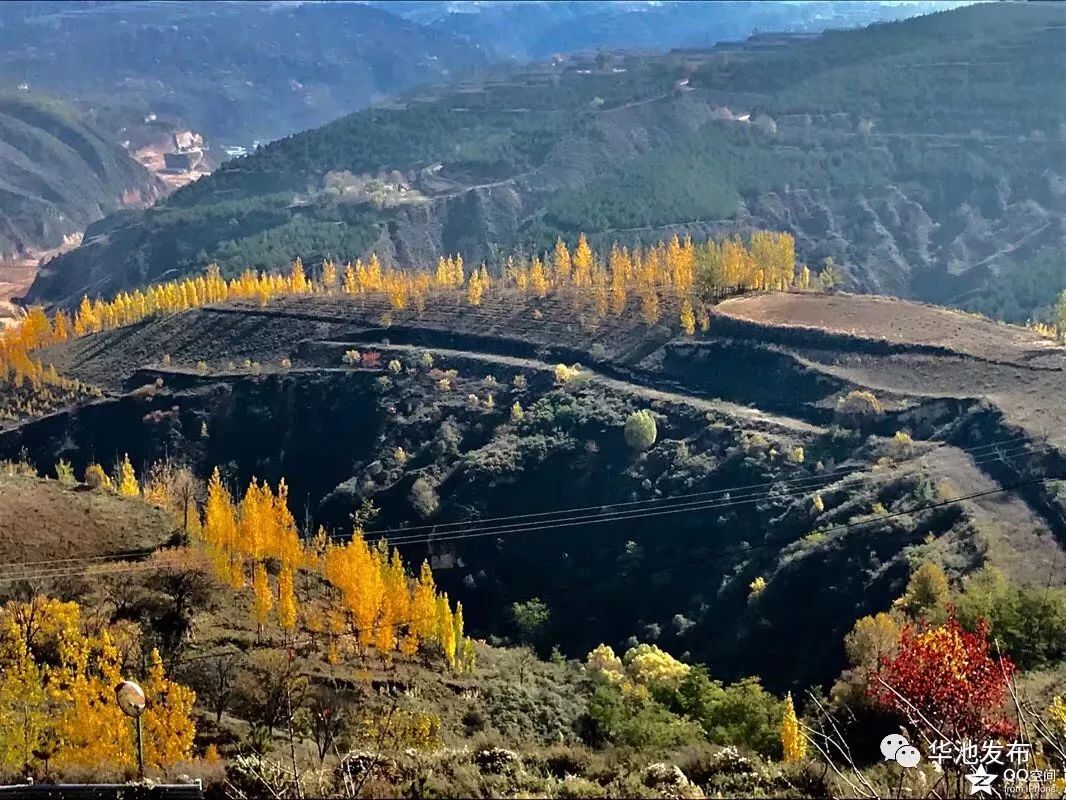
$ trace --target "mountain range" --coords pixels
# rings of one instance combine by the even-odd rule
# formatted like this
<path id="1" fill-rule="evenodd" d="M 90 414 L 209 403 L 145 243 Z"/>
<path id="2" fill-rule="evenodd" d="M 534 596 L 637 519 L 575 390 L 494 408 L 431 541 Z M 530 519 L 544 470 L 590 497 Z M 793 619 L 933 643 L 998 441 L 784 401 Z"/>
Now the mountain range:
<path id="1" fill-rule="evenodd" d="M 665 55 L 602 53 L 501 68 L 445 86 L 423 87 L 316 129 L 285 138 L 222 168 L 144 212 L 124 213 L 91 226 L 81 247 L 49 263 L 31 290 L 31 300 L 73 304 L 85 293 L 104 294 L 217 262 L 229 274 L 247 267 L 276 267 L 290 260 L 350 259 L 376 251 L 386 262 L 428 266 L 448 252 L 498 266 L 512 251 L 545 251 L 559 235 L 573 242 L 582 230 L 599 244 L 777 228 L 795 234 L 800 257 L 814 266 L 832 258 L 851 288 L 963 305 L 1021 321 L 1040 311 L 1062 287 L 1062 275 L 1027 268 L 1064 244 L 1066 117 L 1061 75 L 1066 57 L 1066 10 L 1051 4 L 982 4 L 857 30 L 753 36 L 744 42 L 675 50 Z M 1015 297 L 1020 275 L 1035 275 L 1040 284 Z"/>
<path id="2" fill-rule="evenodd" d="M 172 132 L 191 129 L 205 136 L 209 163 L 219 163 L 224 146 L 245 147 L 318 126 L 414 85 L 445 82 L 496 63 L 528 60 L 570 50 L 630 47 L 664 50 L 674 46 L 744 37 L 757 27 L 795 29 L 862 23 L 949 5 L 941 2 L 899 7 L 889 4 L 689 3 L 261 3 L 215 2 L 11 2 L 0 5 L 0 28 L 6 45 L 0 55 L 0 90 L 23 107 L 64 108 L 62 125 L 78 125 L 101 148 L 121 143 L 131 154 L 146 146 L 161 154 Z M 0 249 L 7 257 L 49 249 L 134 197 L 143 205 L 157 195 L 139 183 L 145 177 L 132 161 L 119 169 L 139 178 L 96 176 L 82 181 L 85 168 L 68 166 L 81 158 L 77 148 L 34 160 L 33 153 L 52 153 L 57 143 L 46 136 L 27 147 L 26 131 L 12 132 L 9 122 L 0 133 L 0 146 L 7 145 L 0 172 L 8 192 L 0 203 L 7 222 Z M 113 147 L 108 163 L 130 162 Z"/>

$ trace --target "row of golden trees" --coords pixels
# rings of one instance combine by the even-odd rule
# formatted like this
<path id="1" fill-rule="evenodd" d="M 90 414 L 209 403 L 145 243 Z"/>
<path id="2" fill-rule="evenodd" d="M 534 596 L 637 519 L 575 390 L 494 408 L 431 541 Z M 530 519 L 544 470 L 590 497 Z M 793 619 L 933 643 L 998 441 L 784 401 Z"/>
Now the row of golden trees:
<path id="1" fill-rule="evenodd" d="M 44 339 L 53 341 L 133 323 L 159 311 L 176 311 L 231 299 L 255 299 L 264 305 L 275 296 L 291 294 L 361 295 L 383 293 L 394 310 L 422 310 L 432 292 L 451 291 L 472 306 L 479 306 L 493 286 L 540 298 L 556 292 L 599 311 L 599 316 L 622 315 L 633 302 L 646 322 L 658 322 L 660 302 L 668 298 L 690 306 L 729 292 L 764 289 L 812 288 L 810 269 L 796 267 L 793 237 L 788 234 L 759 231 L 746 242 L 737 237 L 695 244 L 687 237 L 632 250 L 615 244 L 607 252 L 596 253 L 582 234 L 572 252 L 561 239 L 550 254 L 509 257 L 500 276 L 492 276 L 484 265 L 468 268 L 461 256 L 441 258 L 434 271 L 382 267 L 377 255 L 342 266 L 327 260 L 312 279 L 298 258 L 287 275 L 249 271 L 227 281 L 213 265 L 204 274 L 118 295 L 110 301 L 83 299 L 72 320 L 58 312 L 49 337 L 47 325 L 40 331 Z"/>
<path id="2" fill-rule="evenodd" d="M 56 316 L 54 324 L 40 307 L 34 307 L 20 323 L 0 330 L 0 386 L 7 384 L 19 388 L 26 384 L 36 387 L 49 386 L 65 389 L 73 388 L 74 383 L 61 377 L 52 366 L 45 367 L 31 355 L 33 350 L 69 338 L 69 318 L 60 311 Z"/>
<path id="3" fill-rule="evenodd" d="M 281 295 L 317 294 L 359 296 L 382 294 L 392 309 L 422 312 L 430 294 L 448 293 L 477 308 L 494 288 L 536 298 L 560 295 L 583 320 L 596 321 L 634 311 L 648 324 L 660 322 L 664 308 L 674 309 L 681 327 L 691 336 L 697 327 L 707 328 L 707 304 L 721 295 L 744 290 L 812 288 L 811 270 L 795 266 L 794 239 L 787 233 L 755 232 L 746 242 L 738 237 L 695 244 L 688 237 L 631 249 L 616 244 L 603 253 L 594 251 L 583 234 L 572 252 L 560 239 L 550 254 L 509 257 L 500 275 L 492 276 L 484 265 L 469 268 L 460 256 L 440 259 L 435 270 L 384 268 L 376 255 L 342 266 L 327 260 L 313 278 L 297 258 L 287 274 L 247 271 L 227 281 L 216 265 L 209 266 L 203 274 L 118 294 L 110 300 L 83 298 L 73 316 L 58 310 L 51 319 L 39 308 L 32 309 L 22 323 L 0 334 L 0 380 L 60 385 L 64 379 L 32 358 L 32 350 L 80 336 L 132 324 L 158 313 L 179 311 L 234 299 L 252 299 L 263 305 Z"/>
<path id="4" fill-rule="evenodd" d="M 830 266 L 815 277 L 807 266 L 796 265 L 794 237 L 786 233 L 756 231 L 746 241 L 736 237 L 695 243 L 688 237 L 631 249 L 615 244 L 603 252 L 594 251 L 582 233 L 573 251 L 560 239 L 550 253 L 528 257 L 516 254 L 507 259 L 500 275 L 492 275 L 484 265 L 469 268 L 460 256 L 441 258 L 435 270 L 384 268 L 376 255 L 341 266 L 328 259 L 312 278 L 298 257 L 287 274 L 247 271 L 227 281 L 216 265 L 209 266 L 203 274 L 122 293 L 109 300 L 83 298 L 73 317 L 60 310 L 50 320 L 40 307 L 32 309 L 22 323 L 0 333 L 0 381 L 70 388 L 73 384 L 32 358 L 32 350 L 71 338 L 135 323 L 157 313 L 177 311 L 235 299 L 253 299 L 263 306 L 277 296 L 307 294 L 360 296 L 383 295 L 391 309 L 423 312 L 430 295 L 450 294 L 471 307 L 479 307 L 493 290 L 509 291 L 533 298 L 561 297 L 582 321 L 595 323 L 606 318 L 635 314 L 648 324 L 658 324 L 667 308 L 686 334 L 709 327 L 709 304 L 722 296 L 742 291 L 828 288 L 836 282 L 835 270 Z M 1056 324 L 1044 326 L 1046 335 L 1061 335 L 1066 325 L 1066 302 L 1062 300 Z"/>

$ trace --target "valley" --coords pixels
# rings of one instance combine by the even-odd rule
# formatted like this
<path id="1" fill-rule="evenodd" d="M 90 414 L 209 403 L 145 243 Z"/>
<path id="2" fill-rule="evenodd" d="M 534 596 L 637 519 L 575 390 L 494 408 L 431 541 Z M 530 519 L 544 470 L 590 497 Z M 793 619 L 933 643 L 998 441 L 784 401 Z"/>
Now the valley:
<path id="1" fill-rule="evenodd" d="M 14 95 L 1 95 L 0 100 L 0 138 L 5 143 L 0 158 L 0 173 L 3 177 L 3 223 L 0 227 L 0 261 L 18 268 L 18 264 L 75 246 L 87 225 L 114 211 L 149 205 L 161 195 L 161 185 L 145 169 L 131 160 L 124 150 L 74 113 L 70 107 L 58 101 L 33 99 Z"/>
<path id="2" fill-rule="evenodd" d="M 662 3 L 102 3 L 2 7 L 0 75 L 19 83 L 0 105 L 0 301 L 0 793 L 221 798 L 966 798 L 988 777 L 997 796 L 1059 797 L 1066 760 L 1066 181 L 1066 16 L 1056 4 Z M 40 56 L 42 40 L 84 54 L 69 71 Z M 271 140 L 223 162 L 214 145 Z"/>
<path id="3" fill-rule="evenodd" d="M 0 327 L 16 324 L 25 314 L 24 309 L 15 303 L 23 297 L 35 278 L 41 264 L 46 262 L 60 253 L 75 246 L 80 243 L 80 235 L 74 234 L 64 237 L 64 242 L 59 246 L 45 251 L 29 250 L 19 255 L 0 262 Z"/>

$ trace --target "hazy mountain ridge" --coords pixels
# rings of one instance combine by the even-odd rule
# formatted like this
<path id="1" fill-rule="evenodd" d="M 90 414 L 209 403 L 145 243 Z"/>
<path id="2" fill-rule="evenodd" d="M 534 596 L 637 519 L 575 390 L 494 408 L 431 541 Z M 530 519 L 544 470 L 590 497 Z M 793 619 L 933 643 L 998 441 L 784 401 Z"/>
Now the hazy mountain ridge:
<path id="1" fill-rule="evenodd" d="M 558 53 L 611 49 L 642 49 L 661 52 L 676 47 L 709 46 L 717 42 L 742 40 L 758 31 L 815 31 L 836 27 L 852 27 L 942 10 L 962 3 L 932 2 L 898 4 L 855 2 L 756 3 L 696 0 L 657 2 L 630 1 L 530 2 L 449 3 L 387 0 L 370 4 L 438 30 L 477 42 L 504 56 L 527 60 L 543 59 Z"/>
<path id="2" fill-rule="evenodd" d="M 487 64 L 486 54 L 477 45 L 362 4 L 319 3 L 295 4 L 208 2 L 165 4 L 135 2 L 64 3 L 10 3 L 0 7 L 0 23 L 9 44 L 0 56 L 0 76 L 11 84 L 25 83 L 31 92 L 42 91 L 69 96 L 97 116 L 103 126 L 117 131 L 152 113 L 198 129 L 216 142 L 250 145 L 253 138 L 265 140 L 321 124 L 405 87 Z M 73 71 L 53 57 L 56 52 L 77 53 L 79 68 Z"/>

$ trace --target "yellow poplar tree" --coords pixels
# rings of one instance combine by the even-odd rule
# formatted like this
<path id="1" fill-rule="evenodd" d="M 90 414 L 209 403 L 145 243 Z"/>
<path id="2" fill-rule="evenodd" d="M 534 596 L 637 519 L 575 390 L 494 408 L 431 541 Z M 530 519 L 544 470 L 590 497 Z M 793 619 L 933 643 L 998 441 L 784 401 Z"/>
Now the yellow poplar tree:
<path id="1" fill-rule="evenodd" d="M 311 289 L 310 283 L 307 279 L 305 271 L 301 260 L 298 256 L 293 262 L 288 281 L 288 287 L 291 292 L 298 294 L 308 293 Z"/>
<path id="2" fill-rule="evenodd" d="M 464 627 L 465 625 L 461 601 L 456 606 L 455 612 L 453 616 L 453 629 L 451 641 L 455 651 L 454 662 L 453 667 L 459 671 L 462 671 L 473 666 L 472 664 L 467 664 L 465 660 L 467 653 L 464 647 Z"/>
<path id="3" fill-rule="evenodd" d="M 196 694 L 189 688 L 167 679 L 158 650 L 153 649 L 150 655 L 148 673 L 141 686 L 150 703 L 143 717 L 145 761 L 161 769 L 190 758 L 195 734 L 195 727 L 191 718 Z"/>
<path id="4" fill-rule="evenodd" d="M 321 279 L 322 287 L 328 294 L 332 294 L 337 289 L 338 278 L 336 265 L 332 260 L 328 259 L 323 262 Z"/>
<path id="5" fill-rule="evenodd" d="M 592 274 L 594 263 L 593 253 L 587 241 L 585 234 L 581 233 L 575 250 L 572 257 L 573 279 L 573 285 L 584 288 L 592 285 Z"/>
<path id="6" fill-rule="evenodd" d="M 359 293 L 359 288 L 356 270 L 349 261 L 345 266 L 343 276 L 343 283 L 342 287 L 345 294 L 352 295 Z"/>
<path id="7" fill-rule="evenodd" d="M 437 623 L 437 613 L 435 601 L 435 585 L 431 569 L 428 562 L 423 561 L 419 577 L 414 589 L 410 606 L 410 617 L 411 621 L 409 629 L 418 644 L 432 640 Z"/>
<path id="8" fill-rule="evenodd" d="M 439 645 L 446 661 L 452 668 L 456 668 L 457 643 L 453 615 L 446 593 L 437 598 L 435 604 L 436 616 L 435 639 Z"/>
<path id="9" fill-rule="evenodd" d="M 552 265 L 555 283 L 557 288 L 570 284 L 572 263 L 571 259 L 571 255 L 566 245 L 560 237 L 556 242 L 552 259 Z"/>
<path id="10" fill-rule="evenodd" d="M 207 546 L 209 556 L 219 576 L 234 588 L 241 588 L 244 583 L 240 558 L 236 551 L 238 532 L 236 514 L 232 499 L 222 482 L 219 470 L 216 466 L 208 485 L 208 493 L 204 511 L 204 521 L 201 534 Z"/>
<path id="11" fill-rule="evenodd" d="M 409 598 L 405 573 L 398 553 L 394 550 L 389 558 L 386 554 L 384 547 L 378 547 L 378 563 L 383 572 L 383 589 L 380 608 L 375 635 L 375 646 L 385 658 L 395 649 L 398 637 L 400 626 L 407 623 L 407 616 L 409 612 Z"/>
<path id="12" fill-rule="evenodd" d="M 482 301 L 485 289 L 485 285 L 483 275 L 483 270 L 474 270 L 471 274 L 468 281 L 466 297 L 469 305 L 475 307 L 480 306 Z"/>
<path id="13" fill-rule="evenodd" d="M 786 697 L 780 731 L 780 736 L 783 753 L 783 760 L 787 763 L 794 763 L 802 761 L 806 756 L 807 741 L 801 730 L 792 699 L 791 692 Z"/>
<path id="14" fill-rule="evenodd" d="M 69 317 L 64 311 L 60 309 L 56 313 L 53 320 L 52 339 L 57 342 L 63 342 L 68 340 L 73 332 L 72 324 Z"/>
<path id="15" fill-rule="evenodd" d="M 685 299 L 682 304 L 680 315 L 680 320 L 682 328 L 686 335 L 690 336 L 694 335 L 696 327 L 696 321 L 691 302 L 690 300 Z"/>
<path id="16" fill-rule="evenodd" d="M 610 277 L 610 310 L 613 315 L 618 316 L 625 310 L 627 297 L 627 285 L 630 269 L 628 252 L 624 247 L 620 247 L 616 244 L 612 247 L 608 261 Z"/>
<path id="17" fill-rule="evenodd" d="M 132 465 L 129 458 L 128 454 L 124 454 L 123 460 L 119 463 L 116 479 L 117 489 L 118 493 L 124 496 L 136 497 L 140 495 L 140 488 Z"/>
<path id="18" fill-rule="evenodd" d="M 462 286 L 465 279 L 464 264 L 461 254 L 458 254 L 452 262 L 451 271 L 451 286 L 458 288 Z"/>
<path id="19" fill-rule="evenodd" d="M 534 256 L 529 271 L 529 282 L 534 294 L 539 298 L 545 297 L 549 288 L 549 281 L 542 262 L 537 256 Z"/>
<path id="20" fill-rule="evenodd" d="M 446 288 L 450 286 L 451 282 L 451 269 L 450 258 L 446 260 L 443 256 L 439 257 L 437 267 L 434 278 L 437 286 L 441 288 Z"/>
<path id="21" fill-rule="evenodd" d="M 269 541 L 269 530 L 272 513 L 272 497 L 264 504 L 264 492 L 270 491 L 268 486 L 260 487 L 254 475 L 247 488 L 239 508 L 238 536 L 236 543 L 242 556 L 246 557 L 253 564 L 262 557 L 265 541 Z"/>
<path id="22" fill-rule="evenodd" d="M 283 566 L 278 576 L 278 621 L 280 626 L 285 633 L 290 635 L 295 631 L 296 625 L 297 612 L 294 585 L 294 574 L 291 566 Z"/>
<path id="23" fill-rule="evenodd" d="M 256 563 L 253 569 L 252 587 L 254 598 L 254 617 L 257 627 L 257 634 L 261 636 L 263 628 L 269 619 L 272 604 L 272 597 L 265 566 L 261 563 Z"/>

